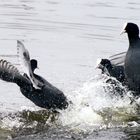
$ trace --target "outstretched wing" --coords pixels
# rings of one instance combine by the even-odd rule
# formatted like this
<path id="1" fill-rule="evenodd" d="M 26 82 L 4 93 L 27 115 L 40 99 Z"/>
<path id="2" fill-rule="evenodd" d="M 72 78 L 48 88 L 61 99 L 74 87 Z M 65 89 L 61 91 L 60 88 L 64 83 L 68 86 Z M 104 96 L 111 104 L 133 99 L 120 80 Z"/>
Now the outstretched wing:
<path id="1" fill-rule="evenodd" d="M 31 67 L 30 60 L 30 56 L 28 50 L 26 49 L 21 41 L 17 40 L 17 52 L 19 56 L 19 60 L 21 65 L 23 69 L 23 72 L 27 74 L 27 75 L 30 79 L 34 87 L 37 88 L 41 87 L 40 82 L 34 77 Z"/>
<path id="2" fill-rule="evenodd" d="M 28 50 L 26 50 L 22 42 L 17 40 L 17 53 L 19 57 L 18 56 L 20 64 L 24 73 L 25 73 L 29 76 L 27 77 L 30 77 L 30 58 Z"/>
<path id="3" fill-rule="evenodd" d="M 1 59 L 0 62 L 0 79 L 4 80 L 4 81 L 16 83 L 20 86 L 25 85 L 31 85 L 31 84 L 30 80 L 25 77 L 21 75 L 17 68 L 14 66 L 9 62 L 5 60 Z"/>
<path id="4" fill-rule="evenodd" d="M 124 66 L 125 56 L 126 56 L 126 52 L 121 52 L 123 53 L 120 53 L 110 56 L 109 59 L 113 65 L 118 66 Z"/>

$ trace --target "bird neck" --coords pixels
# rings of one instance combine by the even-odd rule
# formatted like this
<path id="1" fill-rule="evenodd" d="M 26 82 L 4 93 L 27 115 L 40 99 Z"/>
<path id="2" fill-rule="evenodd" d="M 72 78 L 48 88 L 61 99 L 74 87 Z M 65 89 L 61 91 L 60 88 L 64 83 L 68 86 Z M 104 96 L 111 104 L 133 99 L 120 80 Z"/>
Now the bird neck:
<path id="1" fill-rule="evenodd" d="M 106 69 L 110 69 L 108 70 L 112 69 L 112 65 L 111 64 L 106 66 L 108 68 Z"/>
<path id="2" fill-rule="evenodd" d="M 139 39 L 139 36 L 138 35 L 128 34 L 129 44 L 132 46 L 136 44 Z"/>
<path id="3" fill-rule="evenodd" d="M 108 71 L 109 73 L 111 71 L 113 67 L 111 66 L 113 65 L 107 65 L 106 68 Z"/>
<path id="4" fill-rule="evenodd" d="M 33 67 L 31 67 L 32 72 L 34 73 L 35 68 Z"/>

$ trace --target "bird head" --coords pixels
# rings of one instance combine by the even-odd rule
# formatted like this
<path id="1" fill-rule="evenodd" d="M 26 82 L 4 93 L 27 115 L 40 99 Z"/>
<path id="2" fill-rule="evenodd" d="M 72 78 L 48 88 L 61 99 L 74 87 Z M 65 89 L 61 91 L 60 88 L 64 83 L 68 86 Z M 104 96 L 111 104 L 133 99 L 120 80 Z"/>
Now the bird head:
<path id="1" fill-rule="evenodd" d="M 130 23 L 129 21 L 129 23 L 125 23 L 123 27 L 123 31 L 122 29 L 121 34 L 126 33 L 128 34 L 129 38 L 135 38 L 139 37 L 139 30 L 138 26 L 134 23 Z"/>
<path id="2" fill-rule="evenodd" d="M 100 59 L 100 61 L 98 60 L 97 68 L 104 70 L 102 69 L 106 68 L 109 69 L 107 68 L 112 68 L 112 64 L 111 64 L 110 60 L 106 59 Z"/>
<path id="3" fill-rule="evenodd" d="M 35 69 L 39 67 L 38 66 L 37 60 L 33 59 L 32 58 L 30 62 L 31 64 L 31 68 L 34 73 L 34 71 Z"/>

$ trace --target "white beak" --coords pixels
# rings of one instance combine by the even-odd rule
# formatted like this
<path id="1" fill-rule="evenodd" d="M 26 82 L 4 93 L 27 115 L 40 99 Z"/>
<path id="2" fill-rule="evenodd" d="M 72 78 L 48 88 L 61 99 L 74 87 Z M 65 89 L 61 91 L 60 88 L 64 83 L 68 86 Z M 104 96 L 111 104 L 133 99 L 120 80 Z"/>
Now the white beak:
<path id="1" fill-rule="evenodd" d="M 99 64 L 94 68 L 98 69 L 96 68 L 100 69 L 103 69 L 105 67 L 103 65 Z"/>
<path id="2" fill-rule="evenodd" d="M 123 34 L 126 33 L 126 30 L 122 30 L 120 33 L 121 36 Z"/>
<path id="3" fill-rule="evenodd" d="M 126 28 L 128 23 L 126 23 L 128 22 L 124 23 L 122 30 L 121 29 L 120 35 L 123 35 L 121 34 L 126 33 Z"/>

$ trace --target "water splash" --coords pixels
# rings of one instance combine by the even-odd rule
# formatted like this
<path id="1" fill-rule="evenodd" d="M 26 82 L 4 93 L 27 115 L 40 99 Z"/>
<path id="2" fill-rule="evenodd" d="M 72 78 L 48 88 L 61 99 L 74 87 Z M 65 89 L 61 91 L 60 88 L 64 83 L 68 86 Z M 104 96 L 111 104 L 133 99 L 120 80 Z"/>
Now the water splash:
<path id="1" fill-rule="evenodd" d="M 100 75 L 95 77 L 87 82 L 83 84 L 83 86 L 78 89 L 71 94 L 70 99 L 73 103 L 67 110 L 61 112 L 61 114 L 59 118 L 61 122 L 64 126 L 71 126 L 71 128 L 85 130 L 87 131 L 92 129 L 102 128 L 105 124 L 108 128 L 110 126 L 112 127 L 122 125 L 125 123 L 123 122 L 130 121 L 133 117 L 136 119 L 137 112 L 136 109 L 136 104 L 138 103 L 134 102 L 132 104 L 132 100 L 133 96 L 130 97 L 128 90 L 119 82 L 114 79 L 104 75 Z"/>
<path id="2" fill-rule="evenodd" d="M 140 99 L 135 100 L 135 99 L 127 90 L 124 86 L 116 80 L 104 75 L 99 75 L 101 76 L 97 76 L 83 84 L 83 86 L 74 91 L 73 90 L 73 94 L 69 94 L 69 98 L 72 102 L 67 109 L 55 114 L 51 112 L 44 110 L 40 110 L 33 108 L 24 107 L 18 112 L 4 115 L 3 112 L 0 116 L 1 120 L 0 128 L 8 128 L 8 130 L 13 130 L 17 132 L 17 133 L 28 134 L 28 129 L 33 132 L 39 132 L 43 130 L 48 130 L 48 127 L 53 129 L 53 127 L 60 127 L 72 132 L 76 133 L 77 132 L 84 132 L 88 133 L 92 131 L 108 127 L 112 127 L 125 126 L 131 122 L 138 121 L 140 120 L 139 114 L 137 109 Z"/>

